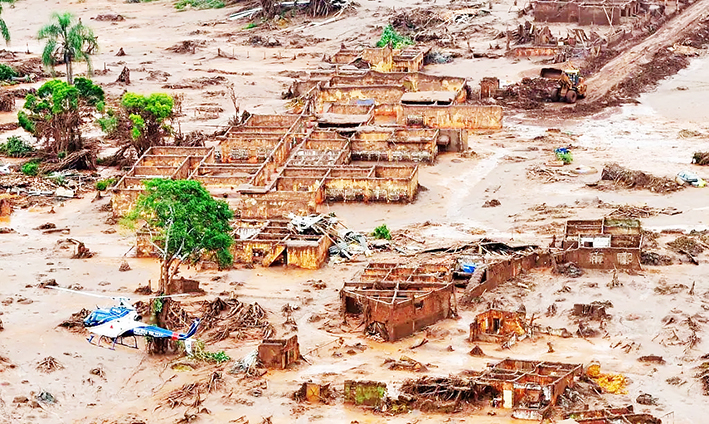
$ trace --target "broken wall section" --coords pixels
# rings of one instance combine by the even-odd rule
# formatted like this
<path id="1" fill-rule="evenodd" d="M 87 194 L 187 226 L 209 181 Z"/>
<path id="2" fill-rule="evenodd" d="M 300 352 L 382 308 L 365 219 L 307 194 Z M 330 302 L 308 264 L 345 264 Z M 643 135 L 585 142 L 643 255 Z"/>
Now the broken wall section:
<path id="1" fill-rule="evenodd" d="M 346 282 L 341 292 L 341 296 L 344 313 L 355 315 L 362 319 L 366 333 L 378 334 L 383 340 L 394 341 L 412 334 L 443 319 L 457 315 L 457 305 L 455 297 L 455 287 L 450 281 L 451 273 L 435 274 L 425 267 L 414 267 L 380 266 L 370 267 L 360 277 L 360 281 Z M 440 269 L 440 264 L 432 266 Z"/>

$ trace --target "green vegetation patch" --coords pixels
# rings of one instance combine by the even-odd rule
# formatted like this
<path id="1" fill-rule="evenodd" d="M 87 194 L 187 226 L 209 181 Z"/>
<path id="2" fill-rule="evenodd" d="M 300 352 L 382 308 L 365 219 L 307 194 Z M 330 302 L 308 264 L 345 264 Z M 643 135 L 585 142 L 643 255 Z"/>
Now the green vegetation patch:
<path id="1" fill-rule="evenodd" d="M 225 7 L 225 3 L 221 0 L 178 0 L 174 5 L 176 9 L 180 10 L 184 10 L 189 7 L 190 8 L 199 10 L 210 9 L 219 9 Z"/>
<path id="2" fill-rule="evenodd" d="M 376 47 L 384 47 L 390 45 L 395 49 L 400 49 L 415 43 L 411 38 L 401 35 L 395 30 L 391 24 L 388 24 L 384 29 L 381 36 L 380 40 L 377 42 Z"/>

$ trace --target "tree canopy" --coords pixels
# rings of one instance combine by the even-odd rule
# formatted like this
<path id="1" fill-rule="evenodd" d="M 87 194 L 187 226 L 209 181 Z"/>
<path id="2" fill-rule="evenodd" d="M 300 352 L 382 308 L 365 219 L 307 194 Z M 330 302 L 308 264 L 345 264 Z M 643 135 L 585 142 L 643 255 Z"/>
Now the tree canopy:
<path id="1" fill-rule="evenodd" d="M 176 274 L 181 263 L 186 262 L 195 263 L 207 255 L 213 255 L 221 267 L 231 266 L 233 259 L 229 249 L 233 242 L 229 221 L 234 217 L 226 202 L 214 199 L 206 189 L 199 182 L 190 180 L 175 180 L 155 179 L 145 182 L 146 190 L 139 198 L 133 211 L 127 216 L 128 220 L 144 220 L 152 242 L 158 251 L 161 259 L 160 291 L 165 292 L 169 283 Z"/>
<path id="2" fill-rule="evenodd" d="M 75 86 L 61 80 L 49 80 L 38 89 L 36 94 L 28 94 L 25 99 L 24 109 L 18 112 L 18 119 L 21 126 L 44 143 L 45 150 L 52 153 L 80 151 L 83 147 L 80 127 L 84 122 L 94 111 L 104 109 L 104 92 L 102 88 L 94 84 L 91 80 L 77 77 Z"/>
<path id="3" fill-rule="evenodd" d="M 164 139 L 172 134 L 172 128 L 168 122 L 173 116 L 174 101 L 170 95 L 162 93 L 153 93 L 148 96 L 128 92 L 130 93 L 125 93 L 121 101 L 121 105 L 131 124 L 131 137 L 139 155 L 152 146 L 157 145 L 163 145 Z"/>
<path id="4" fill-rule="evenodd" d="M 89 27 L 85 26 L 82 22 L 69 12 L 60 13 L 54 12 L 52 16 L 52 22 L 42 27 L 38 33 L 38 39 L 47 41 L 42 53 L 42 62 L 53 71 L 54 66 L 59 59 L 66 64 L 67 80 L 69 84 L 73 84 L 73 73 L 72 62 L 76 60 L 85 60 L 88 67 L 88 74 L 91 75 L 92 71 L 91 55 L 98 50 L 97 38 Z"/>
<path id="5" fill-rule="evenodd" d="M 11 37 L 10 38 L 10 33 L 5 21 L 0 16 L 0 34 L 6 43 L 7 44 L 9 44 Z M 2 3 L 5 3 L 14 4 L 14 0 L 0 0 L 0 14 L 2 14 Z"/>

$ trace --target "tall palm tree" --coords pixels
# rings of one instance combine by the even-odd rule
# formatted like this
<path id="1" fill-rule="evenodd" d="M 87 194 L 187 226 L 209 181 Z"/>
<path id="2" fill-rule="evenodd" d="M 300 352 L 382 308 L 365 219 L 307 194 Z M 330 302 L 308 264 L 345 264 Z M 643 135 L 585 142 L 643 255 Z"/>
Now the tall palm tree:
<path id="1" fill-rule="evenodd" d="M 66 66 L 68 83 L 73 85 L 73 78 L 72 61 L 77 60 L 85 60 L 87 63 L 89 76 L 92 72 L 91 54 L 95 53 L 98 48 L 97 40 L 91 29 L 78 20 L 69 12 L 60 13 L 54 12 L 52 16 L 52 22 L 39 30 L 38 38 L 47 40 L 42 56 L 42 62 L 52 70 L 57 56 L 62 57 Z"/>
<path id="2" fill-rule="evenodd" d="M 9 30 L 4 20 L 0 17 L 0 34 L 7 44 L 10 42 L 10 35 Z M 0 0 L 0 15 L 2 12 L 2 3 L 6 3 L 13 4 L 15 0 Z"/>

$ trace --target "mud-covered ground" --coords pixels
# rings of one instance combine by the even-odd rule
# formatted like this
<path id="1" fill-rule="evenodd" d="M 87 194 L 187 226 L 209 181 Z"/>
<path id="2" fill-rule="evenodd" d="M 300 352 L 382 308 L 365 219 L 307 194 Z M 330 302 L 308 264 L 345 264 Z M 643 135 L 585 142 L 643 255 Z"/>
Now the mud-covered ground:
<path id="1" fill-rule="evenodd" d="M 635 404 L 635 409 L 665 417 L 662 422 L 697 423 L 709 412 L 701 383 L 694 377 L 700 356 L 707 353 L 707 252 L 698 255 L 698 267 L 665 245 L 678 235 L 666 232 L 646 249 L 673 257 L 673 266 L 647 266 L 641 273 L 619 274 L 620 287 L 609 288 L 610 272 L 590 271 L 575 279 L 538 270 L 483 296 L 480 303 L 459 309 L 460 319 L 442 321 L 423 332 L 396 343 L 380 343 L 342 325 L 338 290 L 366 264 L 366 258 L 313 271 L 278 267 L 199 272 L 185 267 L 183 274 L 200 280 L 207 294 L 190 302 L 233 291 L 242 301 L 259 303 L 266 309 L 279 337 L 297 333 L 305 360 L 288 371 L 270 371 L 260 379 L 227 374 L 234 362 L 222 366 L 223 385 L 204 396 L 197 422 L 261 422 L 269 416 L 274 423 L 362 423 L 513 422 L 504 411 L 449 414 L 416 411 L 391 417 L 343 405 L 341 397 L 329 405 L 297 404 L 290 396 L 306 380 L 332 384 L 341 393 L 344 379 L 367 379 L 387 382 L 393 395 L 403 380 L 421 375 L 382 367 L 384 359 L 408 356 L 428 365 L 427 375 L 457 374 L 506 357 L 579 363 L 600 362 L 604 372 L 621 373 L 629 379 L 626 395 L 605 394 L 600 401 L 610 405 Z M 585 119 L 533 118 L 508 112 L 503 130 L 470 135 L 471 154 L 442 154 L 434 166 L 421 166 L 419 179 L 422 189 L 415 204 L 323 204 L 322 212 L 335 212 L 352 228 L 367 232 L 384 222 L 396 233 L 408 231 L 431 246 L 487 237 L 546 245 L 562 233 L 564 220 L 598 218 L 623 205 L 675 208 L 682 213 L 643 218 L 643 226 L 651 231 L 708 229 L 709 198 L 703 189 L 688 188 L 668 194 L 595 186 L 605 162 L 617 162 L 626 167 L 669 178 L 686 169 L 708 178 L 707 169 L 689 164 L 693 151 L 706 150 L 709 137 L 701 92 L 706 92 L 707 60 L 699 57 L 685 70 L 633 105 L 609 109 Z M 0 227 L 12 227 L 15 234 L 0 234 L 0 311 L 4 329 L 0 334 L 0 422 L 37 423 L 172 423 L 196 411 L 181 405 L 172 409 L 166 399 L 172 390 L 208 377 L 215 367 L 203 365 L 191 370 L 176 365 L 183 358 L 146 356 L 144 349 L 98 349 L 86 343 L 85 335 L 56 327 L 79 309 L 95 307 L 96 299 L 37 288 L 39 282 L 52 277 L 63 287 L 78 283 L 86 291 L 126 295 L 159 275 L 156 261 L 132 258 L 133 233 L 107 221 L 111 214 L 102 209 L 109 199 L 94 202 L 90 195 L 53 206 L 15 211 Z M 302 27 L 306 22 L 292 22 L 290 27 L 269 29 L 264 35 L 277 38 L 284 47 L 254 47 L 245 42 L 256 32 L 243 30 L 246 22 L 225 20 L 237 7 L 218 10 L 177 12 L 166 2 L 130 4 L 119 2 L 66 3 L 25 0 L 2 12 L 13 34 L 13 49 L 38 52 L 41 46 L 32 37 L 53 10 L 72 10 L 96 30 L 102 48 L 94 67 L 110 71 L 95 78 L 116 96 L 124 90 L 180 92 L 161 87 L 187 78 L 222 76 L 235 84 L 241 107 L 260 114 L 285 111 L 280 95 L 290 81 L 284 72 L 318 68 L 323 54 L 335 52 L 341 43 L 369 44 L 393 10 L 412 6 L 407 1 L 363 2 L 341 20 L 316 27 Z M 610 319 L 600 337 L 563 339 L 545 336 L 521 342 L 507 351 L 492 343 L 479 343 L 486 357 L 467 355 L 473 346 L 467 340 L 469 322 L 492 300 L 515 310 L 521 305 L 543 325 L 578 329 L 569 313 L 574 303 L 597 301 L 611 301 Z M 225 122 L 232 111 L 222 83 L 185 91 L 185 115 L 181 120 L 182 130 L 209 130 Z M 431 66 L 431 72 L 466 76 L 473 81 L 489 74 L 516 81 L 541 66 L 536 62 L 462 57 L 450 64 Z M 70 235 L 98 254 L 91 259 L 70 259 L 72 249 L 61 249 L 62 234 L 44 234 L 34 228 L 47 222 L 71 229 Z M 501 27 L 518 16 L 511 3 L 494 3 L 492 13 L 476 18 L 482 28 Z M 238 360 L 256 348 L 258 339 L 227 340 L 207 347 Z M 561 169 L 546 166 L 557 146 L 571 147 L 574 163 Z M 195 54 L 173 54 L 165 49 L 188 38 L 207 41 Z M 43 390 L 52 394 L 57 402 L 36 407 L 13 400 L 32 399 Z M 199 105 L 225 109 L 218 119 L 203 120 L 194 114 Z M 124 64 L 131 69 L 132 86 L 111 86 Z M 37 369 L 37 364 L 50 355 L 64 367 L 49 374 Z M 641 391 L 659 398 L 656 407 L 634 403 Z M 125 21 L 101 23 L 90 18 L 107 13 L 122 14 Z M 639 363 L 636 359 L 649 354 L 664 356 L 665 365 Z M 688 350 L 689 316 L 696 327 L 698 343 Z M 491 33 L 483 33 L 472 41 L 473 48 L 486 48 Z M 299 306 L 292 314 L 297 330 L 281 312 L 284 305 Z M 168 72 L 167 81 L 147 79 L 155 71 Z M 237 56 L 236 60 L 217 58 L 217 48 Z M 421 260 L 389 253 L 387 257 L 403 262 Z M 499 199 L 499 207 L 481 208 L 485 200 Z M 430 342 L 415 350 L 408 348 L 425 336 Z M 554 317 L 544 314 L 553 302 L 558 310 Z M 125 257 L 132 270 L 118 272 Z M 128 56 L 114 57 L 121 46 Z M 12 121 L 12 114 L 3 114 L 2 122 Z M 548 353 L 547 341 L 552 343 L 556 352 Z M 90 373 L 100 367 L 102 376 Z"/>

